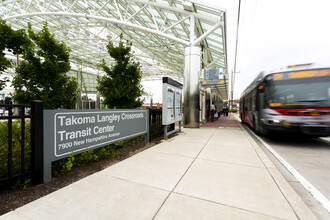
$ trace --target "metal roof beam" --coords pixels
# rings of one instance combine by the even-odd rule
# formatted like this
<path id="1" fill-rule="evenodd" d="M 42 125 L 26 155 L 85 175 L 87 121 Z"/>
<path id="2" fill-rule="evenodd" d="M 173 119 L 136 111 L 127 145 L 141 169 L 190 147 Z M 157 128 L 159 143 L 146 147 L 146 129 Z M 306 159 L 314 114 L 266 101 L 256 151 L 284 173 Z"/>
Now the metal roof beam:
<path id="1" fill-rule="evenodd" d="M 148 5 L 145 5 L 142 7 L 128 18 L 127 17 L 126 22 L 130 20 L 130 19 L 134 17 L 140 12 L 145 9 Z"/>
<path id="2" fill-rule="evenodd" d="M 179 21 L 173 24 L 169 27 L 164 30 L 163 29 L 163 33 L 164 33 L 171 29 L 177 25 L 181 23 L 190 18 L 190 16 L 186 16 L 188 17 L 185 17 Z"/>
<path id="3" fill-rule="evenodd" d="M 114 0 L 118 15 L 119 15 L 121 21 L 125 21 L 124 20 L 121 13 L 120 9 L 118 5 L 117 0 Z"/>
<path id="4" fill-rule="evenodd" d="M 95 12 L 95 15 L 97 15 L 108 3 L 112 0 L 108 0 L 104 5 Z"/>
<path id="5" fill-rule="evenodd" d="M 196 46 L 198 44 L 209 35 L 212 33 L 218 28 L 222 25 L 223 25 L 223 22 L 220 22 L 216 24 L 210 29 L 197 39 L 192 43 L 192 46 Z"/>
<path id="6" fill-rule="evenodd" d="M 173 36 L 164 33 L 160 31 L 155 30 L 141 26 L 126 22 L 114 19 L 97 16 L 84 14 L 77 13 L 59 12 L 37 12 L 35 13 L 29 13 L 11 16 L 3 18 L 3 20 L 9 20 L 17 18 L 25 17 L 29 17 L 45 15 L 65 16 L 80 17 L 91 18 L 93 19 L 107 21 L 113 23 L 120 24 L 142 31 L 147 32 L 161 36 L 177 42 L 187 46 L 190 44 L 188 42 Z"/>
<path id="7" fill-rule="evenodd" d="M 153 2 L 145 0 L 125 0 L 127 1 L 139 3 L 150 5 L 154 7 L 162 8 L 168 10 L 182 14 L 188 15 L 193 14 L 196 18 L 204 20 L 210 22 L 214 24 L 218 22 L 220 21 L 217 19 L 213 19 L 207 16 L 196 13 L 192 13 L 183 9 L 181 9 L 174 7 L 168 6 L 168 5 L 156 2 Z"/>

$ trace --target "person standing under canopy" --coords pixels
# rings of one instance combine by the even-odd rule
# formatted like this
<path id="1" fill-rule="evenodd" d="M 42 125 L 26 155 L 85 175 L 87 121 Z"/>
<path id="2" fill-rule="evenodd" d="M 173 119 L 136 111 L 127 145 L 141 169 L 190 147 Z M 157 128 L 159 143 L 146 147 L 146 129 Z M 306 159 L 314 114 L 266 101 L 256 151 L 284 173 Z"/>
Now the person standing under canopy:
<path id="1" fill-rule="evenodd" d="M 213 101 L 210 109 L 211 113 L 211 122 L 214 122 L 215 106 Z"/>

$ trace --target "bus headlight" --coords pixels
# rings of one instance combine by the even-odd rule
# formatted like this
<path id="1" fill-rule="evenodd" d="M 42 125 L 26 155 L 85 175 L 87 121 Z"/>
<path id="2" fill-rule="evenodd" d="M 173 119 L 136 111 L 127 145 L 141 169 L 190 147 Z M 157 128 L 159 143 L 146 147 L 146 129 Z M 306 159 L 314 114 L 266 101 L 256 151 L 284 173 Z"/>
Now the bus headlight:
<path id="1" fill-rule="evenodd" d="M 268 124 L 279 125 L 282 123 L 280 120 L 276 119 L 270 119 L 272 120 L 267 120 L 267 122 Z"/>

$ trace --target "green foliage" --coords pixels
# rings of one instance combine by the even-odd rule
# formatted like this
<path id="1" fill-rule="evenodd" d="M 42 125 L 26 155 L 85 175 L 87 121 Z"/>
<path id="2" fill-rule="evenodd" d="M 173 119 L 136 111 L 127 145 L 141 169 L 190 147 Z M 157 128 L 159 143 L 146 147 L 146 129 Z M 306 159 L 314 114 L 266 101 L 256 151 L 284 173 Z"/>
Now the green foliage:
<path id="1" fill-rule="evenodd" d="M 7 98 L 6 96 L 4 100 L 2 99 L 0 99 L 0 103 L 3 104 L 12 104 L 13 102 L 12 103 L 12 98 L 7 96 Z"/>
<path id="2" fill-rule="evenodd" d="M 63 160 L 56 161 L 53 165 L 53 173 L 55 176 L 62 175 L 71 171 L 71 170 L 74 165 L 73 161 L 75 160 L 74 154 L 75 153 L 71 152 L 70 157 L 62 159 Z"/>
<path id="3" fill-rule="evenodd" d="M 74 154 L 72 151 L 69 158 L 66 159 L 68 159 L 66 165 L 66 171 L 69 172 L 73 166 L 73 161 L 75 160 L 74 155 Z"/>
<path id="4" fill-rule="evenodd" d="M 16 120 L 12 122 L 12 161 L 13 167 L 12 169 L 13 175 L 17 174 L 21 172 L 21 146 L 22 142 L 21 129 L 21 120 Z M 0 122 L 0 178 L 8 176 L 8 122 L 6 121 L 4 122 Z M 31 134 L 31 129 L 30 122 L 27 121 L 25 124 L 25 139 L 24 143 L 25 143 L 24 153 L 25 169 L 29 170 L 31 166 L 30 162 L 31 154 L 30 138 Z"/>
<path id="5" fill-rule="evenodd" d="M 61 160 L 57 161 L 55 161 L 52 165 L 52 171 L 54 176 L 57 176 L 62 175 L 69 172 L 74 166 L 79 166 L 103 159 L 110 158 L 121 158 L 125 156 L 125 155 L 116 152 L 117 147 L 122 147 L 129 146 L 135 143 L 143 142 L 144 138 L 144 136 L 138 136 L 140 137 L 136 137 L 126 140 L 117 142 L 113 144 L 107 146 L 92 150 L 90 150 L 74 156 L 72 152 L 72 155 L 71 153 L 69 158 L 65 158 Z"/>
<path id="6" fill-rule="evenodd" d="M 93 150 L 89 150 L 89 151 L 84 152 L 80 154 L 77 156 L 77 160 L 76 165 L 78 165 L 78 166 L 83 164 L 87 164 L 93 161 L 97 161 L 99 160 L 99 156 L 98 155 L 93 153 Z"/>
<path id="7" fill-rule="evenodd" d="M 21 189 L 27 190 L 25 189 L 29 188 L 27 187 L 31 185 L 31 180 L 30 178 L 28 179 L 17 179 L 15 185 L 14 183 L 14 188 Z"/>
<path id="8" fill-rule="evenodd" d="M 66 74 L 70 69 L 69 54 L 69 50 L 63 42 L 57 41 L 49 31 L 46 22 L 42 30 L 38 33 L 33 32 L 30 24 L 29 23 L 28 35 L 32 42 L 30 46 L 25 48 L 23 55 L 24 61 L 22 61 L 16 70 L 16 75 L 13 80 L 12 84 L 16 90 L 16 94 L 14 96 L 14 100 L 19 103 L 31 103 L 32 100 L 42 100 L 44 103 L 44 108 L 47 109 L 68 108 L 66 109 L 74 108 L 78 97 L 78 86 L 77 82 Z"/>
<path id="9" fill-rule="evenodd" d="M 98 78 L 97 81 L 98 82 L 97 89 L 104 98 L 104 104 L 106 104 L 111 108 L 126 109 L 136 108 L 141 106 L 143 102 L 141 98 L 143 91 L 142 87 L 140 83 L 142 77 L 142 73 L 140 69 L 140 64 L 133 61 L 132 60 L 131 48 L 132 44 L 128 40 L 125 46 L 122 40 L 122 36 L 121 35 L 119 45 L 120 46 L 115 47 L 111 40 L 107 46 L 108 52 L 111 57 L 115 59 L 116 64 L 109 68 L 103 59 L 102 66 L 107 75 Z"/>
<path id="10" fill-rule="evenodd" d="M 0 19 L 0 75 L 8 68 L 12 67 L 12 63 L 5 57 L 5 53 L 4 52 L 6 48 L 10 53 L 11 51 L 14 55 L 18 54 L 22 54 L 25 49 L 25 48 L 29 47 L 30 43 L 31 43 L 26 34 L 24 30 L 20 30 L 14 31 L 11 27 L 6 24 L 6 22 Z M 5 79 L 0 80 L 0 89 L 1 91 L 4 87 L 6 82 L 10 82 L 8 78 L 3 78 Z"/>

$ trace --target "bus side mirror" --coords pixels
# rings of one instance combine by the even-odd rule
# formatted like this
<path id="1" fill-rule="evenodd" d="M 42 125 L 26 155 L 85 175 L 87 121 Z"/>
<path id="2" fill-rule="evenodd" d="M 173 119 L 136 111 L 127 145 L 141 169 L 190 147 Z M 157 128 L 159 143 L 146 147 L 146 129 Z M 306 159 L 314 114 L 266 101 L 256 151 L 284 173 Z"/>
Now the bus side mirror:
<path id="1" fill-rule="evenodd" d="M 259 93 L 263 93 L 264 91 L 264 85 L 262 84 L 261 83 L 258 87 L 258 89 Z"/>

